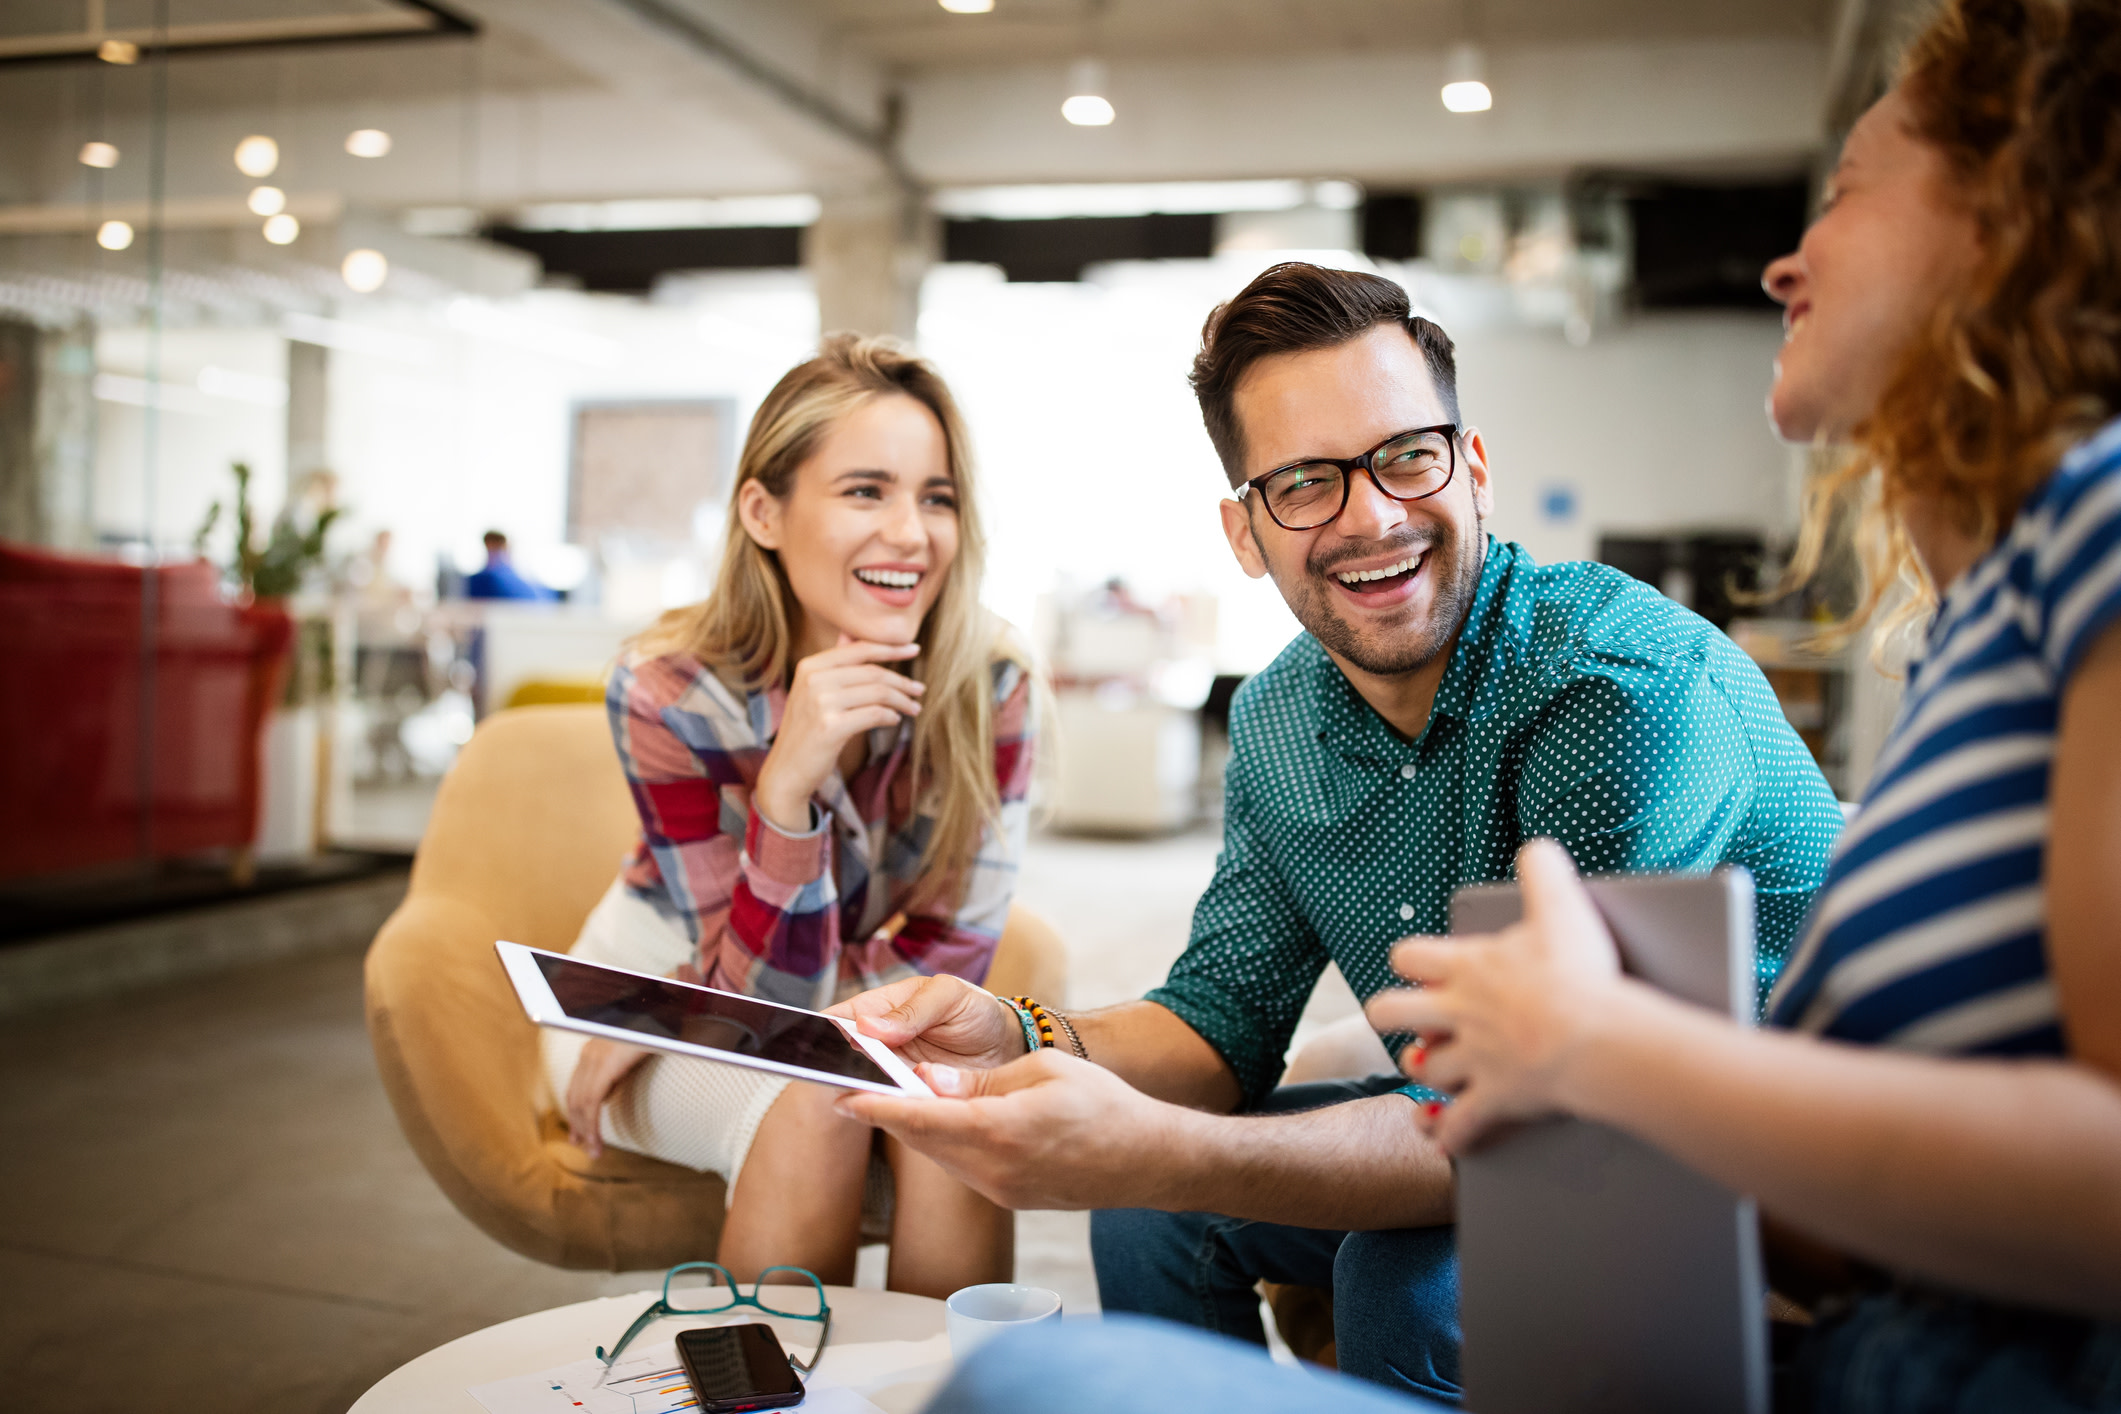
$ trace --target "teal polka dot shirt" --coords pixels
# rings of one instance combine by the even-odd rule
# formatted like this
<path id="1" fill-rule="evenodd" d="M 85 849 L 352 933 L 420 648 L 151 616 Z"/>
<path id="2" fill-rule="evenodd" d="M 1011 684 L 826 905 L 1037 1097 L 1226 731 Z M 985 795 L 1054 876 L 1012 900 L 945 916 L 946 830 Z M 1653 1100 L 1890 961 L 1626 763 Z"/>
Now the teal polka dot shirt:
<path id="1" fill-rule="evenodd" d="M 1317 642 L 1305 634 L 1239 690 L 1232 707 L 1224 844 L 1213 879 L 1195 910 L 1189 946 L 1150 999 L 1170 1009 L 1217 1048 L 1255 1103 L 1276 1085 L 1297 1019 L 1329 959 L 1363 999 L 1394 983 L 1387 950 L 1408 934 L 1448 932 L 1448 900 L 1461 885 L 1509 879 L 1518 846 L 1537 835 L 1560 840 L 1584 873 L 1703 871 L 1724 863 L 1746 866 L 1756 881 L 1759 994 L 1766 997 L 1825 872 L 1843 818 L 1836 800 L 1755 664 L 1711 624 L 1619 570 L 1581 561 L 1540 567 L 1522 547 L 1490 541 L 1477 595 L 1420 738 L 1406 741 L 1362 700 Z"/>

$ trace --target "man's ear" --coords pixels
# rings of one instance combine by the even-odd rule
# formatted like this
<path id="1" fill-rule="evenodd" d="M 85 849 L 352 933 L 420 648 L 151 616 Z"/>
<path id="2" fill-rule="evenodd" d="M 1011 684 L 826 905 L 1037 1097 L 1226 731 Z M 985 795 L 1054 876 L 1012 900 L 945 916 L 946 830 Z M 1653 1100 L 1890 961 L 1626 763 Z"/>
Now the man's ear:
<path id="1" fill-rule="evenodd" d="M 1243 571 L 1254 579 L 1265 577 L 1269 571 L 1254 537 L 1246 505 L 1235 499 L 1226 498 L 1219 504 L 1222 526 L 1233 553 Z"/>
<path id="2" fill-rule="evenodd" d="M 1482 519 L 1492 518 L 1494 507 L 1494 494 L 1483 439 L 1477 428 L 1468 428 L 1461 436 L 1467 474 L 1477 512 Z"/>
<path id="3" fill-rule="evenodd" d="M 737 511 L 740 522 L 756 544 L 768 550 L 781 549 L 782 504 L 754 477 L 744 482 L 737 494 Z"/>

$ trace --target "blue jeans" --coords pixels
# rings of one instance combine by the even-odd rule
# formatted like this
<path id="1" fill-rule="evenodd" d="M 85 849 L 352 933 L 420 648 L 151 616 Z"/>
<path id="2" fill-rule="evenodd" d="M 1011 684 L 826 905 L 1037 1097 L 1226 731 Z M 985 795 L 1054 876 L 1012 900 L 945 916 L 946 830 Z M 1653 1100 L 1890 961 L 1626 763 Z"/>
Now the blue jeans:
<path id="1" fill-rule="evenodd" d="M 1333 1292 L 1336 1351 L 1340 1371 L 1401 1391 L 1451 1403 L 1458 1401 L 1457 1277 L 1453 1229 L 1447 1226 L 1357 1233 L 1242 1220 L 1204 1213 L 1125 1209 L 1094 1212 L 1091 1224 L 1092 1252 L 1105 1311 L 1148 1315 L 1264 1345 L 1255 1283 L 1261 1280 L 1328 1288 Z M 1394 1075 L 1280 1088 L 1256 1112 L 1290 1112 L 1389 1093 L 1404 1082 Z"/>
<path id="2" fill-rule="evenodd" d="M 1102 1321 L 1070 1320 L 1000 1336 L 978 1349 L 928 1407 L 925 1414 L 1015 1414 L 1035 1406 L 1113 1414 L 1283 1414 L 1313 1410 L 1344 1414 L 1448 1414 L 1442 1407 L 1313 1367 L 1278 1366 L 1261 1350 L 1227 1339 L 1157 1321 L 1109 1316 Z"/>
<path id="3" fill-rule="evenodd" d="M 1997 1312 L 1995 1308 L 1966 1300 L 1923 1301 L 1889 1294 L 1870 1298 L 1811 1334 L 1794 1363 L 1777 1370 L 1776 1410 L 1805 1414 L 2110 1414 L 2121 1409 L 2121 1326 Z M 1414 1414 L 1446 1414 L 1442 1406 L 1313 1369 L 1277 1366 L 1255 1347 L 1160 1322 L 1117 1316 L 1100 1321 L 1066 1321 L 999 1336 L 966 1361 L 925 1414 L 1018 1414 L 1032 1403 L 1111 1414 Z M 1027 1371 L 1038 1385 L 1027 1400 Z"/>
<path id="4" fill-rule="evenodd" d="M 1792 1357 L 1777 1367 L 1776 1406 L 1787 1414 L 2087 1414 L 2121 1412 L 2121 1326 L 2004 1307 L 1970 1297 L 1897 1291 L 1866 1296 L 1809 1330 Z"/>

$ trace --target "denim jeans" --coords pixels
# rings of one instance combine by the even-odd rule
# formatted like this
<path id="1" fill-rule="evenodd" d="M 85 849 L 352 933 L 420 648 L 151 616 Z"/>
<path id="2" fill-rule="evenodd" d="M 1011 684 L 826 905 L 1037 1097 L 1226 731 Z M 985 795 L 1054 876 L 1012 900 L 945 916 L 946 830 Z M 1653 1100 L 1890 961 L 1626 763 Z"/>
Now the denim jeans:
<path id="1" fill-rule="evenodd" d="M 1811 1329 L 1790 1360 L 1777 1369 L 1775 1407 L 1784 1414 L 2115 1414 L 2121 1410 L 2121 1326 L 2003 1307 L 1969 1297 L 1896 1291 L 1866 1296 Z"/>
<path id="2" fill-rule="evenodd" d="M 1814 1332 L 1795 1364 L 1777 1371 L 1775 1407 L 1807 1414 L 2110 1414 L 2121 1409 L 2121 1326 L 2010 1314 L 1967 1300 L 1922 1301 L 1890 1295 L 1869 1298 Z M 1443 1414 L 1442 1406 L 1321 1371 L 1276 1365 L 1255 1347 L 1161 1322 L 1114 1315 L 1102 1321 L 1066 1321 L 999 1336 L 971 1357 L 929 1407 L 926 1414 L 1019 1414 L 1029 1402 L 1116 1414 Z M 1036 1399 L 1026 1400 L 1027 1378 L 1036 1386 Z"/>
<path id="3" fill-rule="evenodd" d="M 929 1406 L 925 1414 L 1015 1414 L 1034 1405 L 1111 1414 L 1292 1414 L 1298 1411 L 1330 1411 L 1334 1414 L 1447 1414 L 1443 1407 L 1312 1367 L 1277 1366 L 1261 1349 L 1163 1322 L 1120 1316 L 1097 1320 L 1069 1320 L 1002 1336 L 979 1348 Z"/>
<path id="4" fill-rule="evenodd" d="M 1457 1277 L 1452 1227 L 1354 1233 L 1243 1220 L 1203 1213 L 1124 1209 L 1098 1211 L 1092 1215 L 1091 1240 L 1101 1302 L 1107 1312 L 1154 1316 L 1264 1346 L 1255 1282 L 1262 1280 L 1329 1288 L 1333 1293 L 1337 1361 L 1340 1371 L 1399 1390 L 1454 1404 L 1458 1398 Z M 1254 1112 L 1290 1112 L 1389 1093 L 1404 1082 L 1396 1076 L 1282 1087 Z"/>

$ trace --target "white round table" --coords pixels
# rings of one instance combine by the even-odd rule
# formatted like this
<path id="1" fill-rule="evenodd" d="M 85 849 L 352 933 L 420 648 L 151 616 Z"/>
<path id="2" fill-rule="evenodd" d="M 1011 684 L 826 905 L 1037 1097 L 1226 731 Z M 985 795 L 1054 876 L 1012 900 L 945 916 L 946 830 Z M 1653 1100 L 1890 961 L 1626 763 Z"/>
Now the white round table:
<path id="1" fill-rule="evenodd" d="M 633 1295 L 600 1298 L 528 1315 L 463 1336 L 410 1361 L 374 1385 L 355 1404 L 349 1414 L 485 1414 L 467 1389 L 514 1376 L 539 1372 L 591 1356 L 597 1346 L 615 1341 L 635 1318 L 661 1295 L 659 1285 Z M 943 1303 L 934 1299 L 882 1291 L 828 1286 L 832 1333 L 816 1374 L 860 1393 L 889 1414 L 916 1414 L 951 1372 Z M 666 1317 L 640 1332 L 630 1349 L 670 1340 L 682 1329 L 766 1319 L 792 1353 L 807 1357 L 817 1339 L 817 1323 L 765 1316 L 750 1307 L 709 1316 Z"/>

